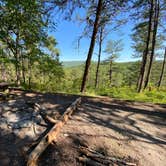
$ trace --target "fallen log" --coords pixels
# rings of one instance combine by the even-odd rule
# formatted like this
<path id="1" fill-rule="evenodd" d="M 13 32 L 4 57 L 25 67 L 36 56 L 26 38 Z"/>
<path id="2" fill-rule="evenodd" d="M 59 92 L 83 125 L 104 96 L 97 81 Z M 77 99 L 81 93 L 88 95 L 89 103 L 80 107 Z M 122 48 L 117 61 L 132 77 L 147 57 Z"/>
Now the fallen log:
<path id="1" fill-rule="evenodd" d="M 121 159 L 115 157 L 105 156 L 100 153 L 95 151 L 88 148 L 82 147 L 78 148 L 80 149 L 80 152 L 88 157 L 89 157 L 94 160 L 103 164 L 107 164 L 105 165 L 111 164 L 115 164 L 113 163 L 120 165 L 132 166 L 136 166 L 138 164 L 134 163 L 128 162 Z"/>
<path id="2" fill-rule="evenodd" d="M 54 141 L 56 141 L 58 135 L 60 131 L 63 126 L 67 121 L 71 115 L 76 109 L 77 107 L 81 102 L 81 97 L 80 97 L 76 99 L 67 109 L 64 113 L 61 118 L 51 129 L 41 140 L 37 146 L 35 148 L 30 154 L 28 157 L 27 166 L 35 166 L 37 165 L 37 161 L 39 157 L 45 150 L 48 146 L 48 145 Z"/>

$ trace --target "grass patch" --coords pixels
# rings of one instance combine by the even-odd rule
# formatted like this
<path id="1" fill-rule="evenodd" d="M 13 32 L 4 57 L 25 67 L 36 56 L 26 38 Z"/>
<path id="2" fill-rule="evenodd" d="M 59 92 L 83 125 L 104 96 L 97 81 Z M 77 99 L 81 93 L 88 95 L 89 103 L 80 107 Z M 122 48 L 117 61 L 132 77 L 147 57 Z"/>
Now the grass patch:
<path id="1" fill-rule="evenodd" d="M 154 88 L 151 90 L 146 90 L 140 93 L 136 93 L 138 92 L 134 89 L 136 88 L 122 87 L 113 87 L 109 89 L 102 89 L 98 90 L 96 94 L 98 95 L 107 96 L 114 98 L 128 100 L 134 101 L 149 102 L 155 103 L 166 104 L 166 89 L 163 89 L 159 90 Z"/>

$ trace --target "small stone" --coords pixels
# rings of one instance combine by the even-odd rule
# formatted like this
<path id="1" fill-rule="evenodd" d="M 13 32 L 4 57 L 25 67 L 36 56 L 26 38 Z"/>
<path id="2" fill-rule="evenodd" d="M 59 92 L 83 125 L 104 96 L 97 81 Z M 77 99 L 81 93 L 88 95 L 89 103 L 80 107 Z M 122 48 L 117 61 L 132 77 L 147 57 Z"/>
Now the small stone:
<path id="1" fill-rule="evenodd" d="M 64 134 L 65 138 L 66 137 L 70 136 L 68 134 Z"/>

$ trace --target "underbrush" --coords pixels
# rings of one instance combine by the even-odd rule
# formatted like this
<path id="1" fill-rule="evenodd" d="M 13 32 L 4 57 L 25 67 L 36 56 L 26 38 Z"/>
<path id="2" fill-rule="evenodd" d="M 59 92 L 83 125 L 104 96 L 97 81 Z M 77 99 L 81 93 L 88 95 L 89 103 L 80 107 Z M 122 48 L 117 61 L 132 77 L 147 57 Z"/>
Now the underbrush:
<path id="1" fill-rule="evenodd" d="M 147 89 L 140 93 L 137 93 L 136 88 L 134 87 L 130 87 L 125 86 L 121 87 L 110 87 L 112 88 L 107 87 L 95 89 L 91 87 L 87 87 L 85 95 L 92 96 L 99 96 L 97 95 L 103 96 L 107 96 L 113 98 L 121 99 L 126 100 L 136 101 L 147 102 L 155 103 L 166 104 L 166 87 L 161 88 L 159 89 L 152 87 Z M 77 94 L 81 95 L 79 86 L 65 87 L 61 88 L 61 86 L 58 87 L 58 86 L 47 84 L 47 86 L 40 84 L 32 84 L 32 89 L 36 91 L 45 92 L 58 92 L 70 94 Z M 24 89 L 28 89 L 28 87 L 27 85 L 23 85 Z"/>
<path id="2" fill-rule="evenodd" d="M 166 104 L 166 89 L 164 88 L 160 89 L 160 90 L 156 88 L 147 89 L 140 93 L 137 93 L 137 92 L 134 87 L 111 87 L 113 88 L 98 89 L 96 94 L 98 95 L 107 96 L 114 98 L 122 99 L 126 100 L 139 101 L 145 102 L 160 103 Z"/>

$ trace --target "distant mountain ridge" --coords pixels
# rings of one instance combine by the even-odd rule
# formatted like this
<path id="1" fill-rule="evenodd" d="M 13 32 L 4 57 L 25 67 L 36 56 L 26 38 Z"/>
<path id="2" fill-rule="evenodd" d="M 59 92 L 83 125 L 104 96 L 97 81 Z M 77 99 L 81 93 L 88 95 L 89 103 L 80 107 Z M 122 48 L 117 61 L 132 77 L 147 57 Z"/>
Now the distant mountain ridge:
<path id="1" fill-rule="evenodd" d="M 85 63 L 85 61 L 63 61 L 62 63 L 65 68 L 72 67 L 76 67 L 81 65 Z M 113 63 L 118 64 L 122 66 L 124 65 L 125 66 L 139 61 L 130 61 L 128 62 L 115 62 Z M 156 62 L 155 60 L 155 63 L 159 63 L 161 66 L 162 61 L 161 60 L 157 60 Z M 97 64 L 97 62 L 95 61 L 90 62 L 93 64 Z M 101 61 L 101 64 L 108 63 L 110 62 L 105 62 Z"/>
<path id="2" fill-rule="evenodd" d="M 79 66 L 85 63 L 83 62 L 85 61 L 63 61 L 62 63 L 64 67 L 72 67 Z"/>
<path id="3" fill-rule="evenodd" d="M 64 67 L 76 67 L 81 65 L 85 63 L 85 61 L 63 61 L 62 63 Z M 132 62 L 128 61 L 130 62 L 116 62 L 114 63 L 121 64 L 125 64 L 123 65 L 132 63 L 134 62 L 130 61 Z M 93 64 L 93 63 L 96 64 L 98 63 L 95 61 L 90 62 Z M 103 64 L 103 61 L 101 61 L 101 64 Z M 106 63 L 108 63 L 107 61 Z"/>

